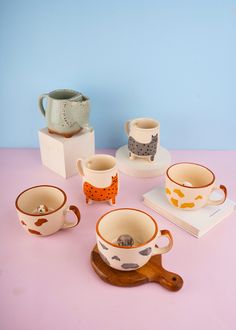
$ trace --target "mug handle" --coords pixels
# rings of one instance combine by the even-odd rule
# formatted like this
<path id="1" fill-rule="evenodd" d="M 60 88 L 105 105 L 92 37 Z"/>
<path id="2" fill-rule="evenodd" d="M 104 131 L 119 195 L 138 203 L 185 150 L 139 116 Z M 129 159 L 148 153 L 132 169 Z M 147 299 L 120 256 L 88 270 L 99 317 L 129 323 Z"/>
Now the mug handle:
<path id="1" fill-rule="evenodd" d="M 129 120 L 127 121 L 126 121 L 124 126 L 126 134 L 129 136 L 130 130 L 130 120 Z"/>
<path id="2" fill-rule="evenodd" d="M 66 209 L 66 213 L 70 211 L 71 211 L 75 214 L 76 218 L 76 222 L 74 223 L 69 222 L 65 221 L 65 223 L 63 225 L 62 229 L 65 229 L 72 228 L 78 225 L 80 221 L 81 216 L 80 213 L 79 209 L 75 206 L 74 205 L 70 205 L 68 209 Z"/>
<path id="3" fill-rule="evenodd" d="M 77 165 L 78 171 L 80 175 L 80 176 L 84 176 L 84 174 L 82 164 L 82 159 L 78 159 L 77 161 Z"/>
<path id="4" fill-rule="evenodd" d="M 45 111 L 43 104 L 43 99 L 49 95 L 47 94 L 43 94 L 39 96 L 38 103 L 39 108 L 44 117 L 45 117 L 46 112 Z"/>
<path id="5" fill-rule="evenodd" d="M 224 195 L 221 199 L 217 200 L 212 200 L 209 198 L 207 202 L 207 205 L 219 205 L 225 202 L 225 201 L 227 197 L 227 188 L 223 185 L 221 185 L 217 187 L 213 187 L 212 191 L 211 190 L 211 194 L 212 192 L 217 190 L 222 190 L 224 194 Z"/>
<path id="6" fill-rule="evenodd" d="M 173 244 L 173 238 L 170 232 L 168 231 L 170 230 L 160 230 L 160 233 L 158 233 L 157 238 L 161 237 L 162 236 L 166 236 L 168 238 L 169 242 L 168 242 L 167 246 L 163 247 L 158 248 L 156 244 L 155 247 L 153 251 L 152 255 L 162 254 L 167 252 L 172 248 Z"/>

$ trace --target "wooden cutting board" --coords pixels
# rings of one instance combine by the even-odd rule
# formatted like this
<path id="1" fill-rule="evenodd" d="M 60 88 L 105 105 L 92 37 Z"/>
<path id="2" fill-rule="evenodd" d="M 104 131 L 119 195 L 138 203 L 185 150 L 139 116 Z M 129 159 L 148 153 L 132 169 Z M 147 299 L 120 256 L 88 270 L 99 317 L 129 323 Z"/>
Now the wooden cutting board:
<path id="1" fill-rule="evenodd" d="M 177 291 L 181 289 L 183 285 L 183 279 L 177 274 L 170 272 L 166 270 L 162 267 L 162 256 L 160 255 L 153 256 L 146 265 L 136 270 L 128 271 L 124 271 L 116 270 L 107 265 L 101 258 L 96 245 L 91 253 L 91 263 L 93 268 L 99 277 L 104 281 L 113 285 L 126 287 L 137 286 L 146 283 L 150 282 L 154 282 L 158 283 L 163 287 L 169 290 L 173 291 Z"/>

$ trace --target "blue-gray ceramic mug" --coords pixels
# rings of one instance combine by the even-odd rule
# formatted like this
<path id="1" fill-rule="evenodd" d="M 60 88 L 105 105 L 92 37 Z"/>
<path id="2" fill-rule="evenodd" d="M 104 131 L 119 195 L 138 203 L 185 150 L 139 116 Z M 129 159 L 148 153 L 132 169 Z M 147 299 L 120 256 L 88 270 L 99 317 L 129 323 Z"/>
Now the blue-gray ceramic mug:
<path id="1" fill-rule="evenodd" d="M 43 115 L 46 119 L 49 133 L 53 133 L 61 135 L 68 138 L 79 132 L 82 128 L 91 129 L 89 126 L 89 115 L 90 111 L 89 102 L 89 98 L 76 91 L 68 89 L 59 89 L 48 93 L 40 95 L 38 102 L 39 108 Z M 43 101 L 44 97 L 47 101 L 47 105 L 44 109 Z"/>

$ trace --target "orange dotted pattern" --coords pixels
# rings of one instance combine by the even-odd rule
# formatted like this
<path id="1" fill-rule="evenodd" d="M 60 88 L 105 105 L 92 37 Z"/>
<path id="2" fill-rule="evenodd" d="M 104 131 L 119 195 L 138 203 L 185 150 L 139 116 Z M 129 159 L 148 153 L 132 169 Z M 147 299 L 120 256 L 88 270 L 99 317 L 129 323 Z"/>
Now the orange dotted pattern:
<path id="1" fill-rule="evenodd" d="M 104 201 L 111 200 L 114 205 L 115 203 L 115 199 L 118 192 L 118 174 L 117 174 L 113 177 L 112 175 L 112 182 L 110 186 L 103 188 L 99 188 L 94 186 L 87 182 L 84 182 L 83 190 L 86 197 L 86 203 L 90 202 L 89 201 L 89 200 L 100 201 Z"/>

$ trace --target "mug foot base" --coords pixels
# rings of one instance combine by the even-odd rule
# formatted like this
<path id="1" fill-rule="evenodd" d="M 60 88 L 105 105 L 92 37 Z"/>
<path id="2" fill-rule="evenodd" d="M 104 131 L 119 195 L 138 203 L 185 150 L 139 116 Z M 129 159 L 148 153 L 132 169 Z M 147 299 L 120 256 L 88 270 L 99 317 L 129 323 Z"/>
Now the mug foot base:
<path id="1" fill-rule="evenodd" d="M 63 133 L 57 132 L 53 130 L 48 128 L 48 132 L 51 134 L 54 134 L 62 136 L 66 138 L 70 138 L 74 135 L 78 133 L 81 129 L 80 127 L 78 130 L 77 130 L 71 133 Z"/>
<path id="2" fill-rule="evenodd" d="M 111 200 L 101 200 L 103 201 L 99 200 L 96 200 L 86 199 L 86 204 L 89 205 L 93 204 L 94 203 L 109 203 L 109 205 L 115 206 L 116 204 L 116 202 L 114 202 L 110 199 Z"/>
<path id="3" fill-rule="evenodd" d="M 150 155 L 146 156 L 147 155 L 137 155 L 131 152 L 129 152 L 129 159 L 131 160 L 135 160 L 137 158 L 142 159 L 151 163 L 154 163 L 155 159 L 155 157 Z"/>

